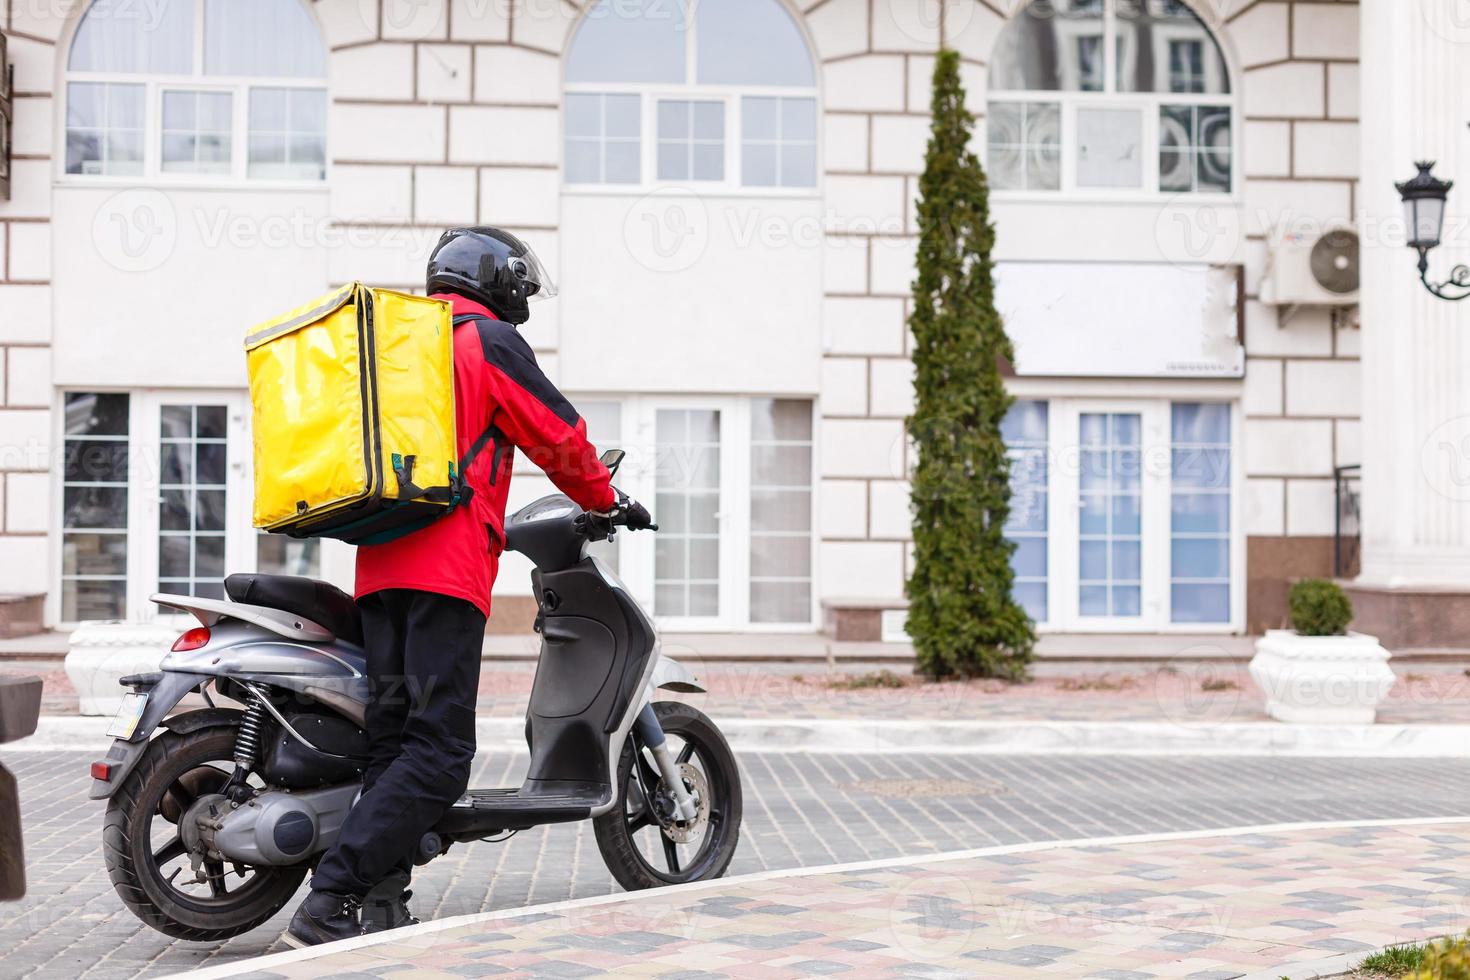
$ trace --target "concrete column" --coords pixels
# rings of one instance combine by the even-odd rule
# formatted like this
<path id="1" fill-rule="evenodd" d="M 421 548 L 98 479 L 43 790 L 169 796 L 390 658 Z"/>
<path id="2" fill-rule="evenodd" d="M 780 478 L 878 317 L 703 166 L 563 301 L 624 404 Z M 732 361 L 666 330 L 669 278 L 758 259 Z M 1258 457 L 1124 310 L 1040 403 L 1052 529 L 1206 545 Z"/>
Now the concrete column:
<path id="1" fill-rule="evenodd" d="M 1458 183 L 1450 198 L 1443 246 L 1432 255 L 1431 279 L 1447 277 L 1453 263 L 1470 261 L 1470 133 L 1466 127 L 1470 109 L 1462 95 L 1470 86 L 1470 10 L 1456 0 L 1364 0 L 1360 8 L 1362 23 L 1361 95 L 1362 173 L 1358 207 L 1362 236 L 1363 448 L 1362 573 L 1353 588 L 1360 630 L 1379 633 L 1389 647 L 1470 646 L 1470 299 L 1460 305 L 1435 299 L 1418 283 L 1414 253 L 1403 246 L 1402 208 L 1393 184 L 1413 176 L 1415 159 L 1436 160 L 1436 173 Z"/>

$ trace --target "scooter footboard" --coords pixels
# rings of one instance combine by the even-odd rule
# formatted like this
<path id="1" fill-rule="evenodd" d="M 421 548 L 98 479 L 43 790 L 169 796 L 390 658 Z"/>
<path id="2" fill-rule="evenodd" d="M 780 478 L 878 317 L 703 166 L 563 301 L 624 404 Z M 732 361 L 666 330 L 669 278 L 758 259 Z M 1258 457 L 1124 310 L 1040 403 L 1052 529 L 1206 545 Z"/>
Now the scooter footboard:
<path id="1" fill-rule="evenodd" d="M 198 689 L 213 678 L 209 675 L 183 672 L 165 671 L 159 675 L 157 682 L 135 692 L 148 697 L 142 713 L 132 733 L 126 738 L 115 739 L 106 756 L 100 761 L 107 764 L 108 779 L 94 778 L 89 791 L 89 799 L 110 798 L 141 758 L 154 731 L 161 725 L 175 731 L 191 731 L 199 728 L 231 724 L 242 713 L 236 710 L 217 708 L 191 712 L 165 722 L 165 718 L 187 694 Z"/>

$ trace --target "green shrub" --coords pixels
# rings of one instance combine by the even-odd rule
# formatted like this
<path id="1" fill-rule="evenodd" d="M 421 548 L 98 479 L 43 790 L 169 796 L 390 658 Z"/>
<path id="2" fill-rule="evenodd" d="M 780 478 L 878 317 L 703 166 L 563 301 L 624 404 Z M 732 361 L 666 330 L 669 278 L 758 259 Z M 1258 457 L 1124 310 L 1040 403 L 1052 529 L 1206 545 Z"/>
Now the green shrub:
<path id="1" fill-rule="evenodd" d="M 1344 592 L 1336 583 L 1321 579 L 1306 579 L 1293 585 L 1289 594 L 1289 614 L 1291 627 L 1298 633 L 1305 636 L 1329 636 L 1342 635 L 1353 618 L 1352 604 Z"/>
<path id="2" fill-rule="evenodd" d="M 1405 974 L 1405 980 L 1470 980 L 1470 942 L 1467 937 L 1451 938 L 1431 945 L 1426 951 L 1421 966 L 1415 971 Z"/>

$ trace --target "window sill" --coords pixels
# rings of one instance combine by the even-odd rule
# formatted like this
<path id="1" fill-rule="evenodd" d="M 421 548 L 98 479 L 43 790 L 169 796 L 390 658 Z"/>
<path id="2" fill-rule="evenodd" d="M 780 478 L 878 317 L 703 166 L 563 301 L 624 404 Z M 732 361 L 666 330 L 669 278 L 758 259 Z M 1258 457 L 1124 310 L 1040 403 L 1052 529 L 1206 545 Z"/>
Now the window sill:
<path id="1" fill-rule="evenodd" d="M 53 185 L 58 188 L 93 188 L 155 190 L 164 192 L 177 191 L 323 192 L 330 189 L 330 178 L 310 182 L 294 181 L 240 180 L 212 177 L 193 179 L 178 177 L 165 178 L 115 175 L 87 175 L 61 174 L 54 177 Z"/>

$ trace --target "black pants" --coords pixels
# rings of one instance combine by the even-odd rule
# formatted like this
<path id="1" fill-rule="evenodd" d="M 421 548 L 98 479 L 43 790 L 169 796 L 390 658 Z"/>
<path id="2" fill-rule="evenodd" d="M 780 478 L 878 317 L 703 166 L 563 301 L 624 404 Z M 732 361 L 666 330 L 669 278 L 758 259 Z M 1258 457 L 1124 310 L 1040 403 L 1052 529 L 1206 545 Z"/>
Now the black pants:
<path id="1" fill-rule="evenodd" d="M 322 856 L 311 883 L 313 889 L 361 896 L 393 871 L 411 872 L 412 857 L 419 840 L 466 789 L 475 748 L 475 710 L 485 618 L 475 605 L 457 598 L 413 590 L 384 590 L 361 598 L 366 660 L 373 698 L 365 717 L 372 752 L 361 798 L 347 816 L 336 844 Z"/>

